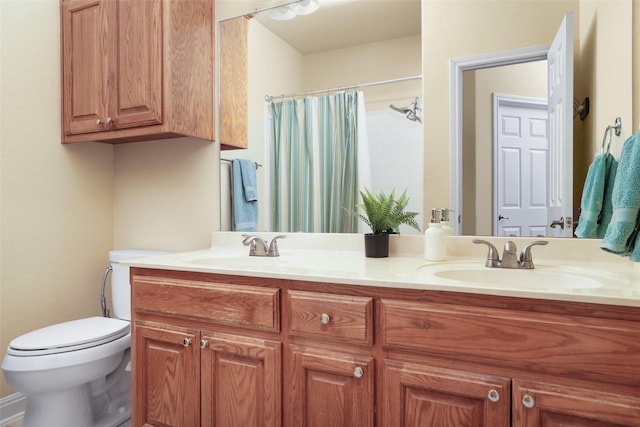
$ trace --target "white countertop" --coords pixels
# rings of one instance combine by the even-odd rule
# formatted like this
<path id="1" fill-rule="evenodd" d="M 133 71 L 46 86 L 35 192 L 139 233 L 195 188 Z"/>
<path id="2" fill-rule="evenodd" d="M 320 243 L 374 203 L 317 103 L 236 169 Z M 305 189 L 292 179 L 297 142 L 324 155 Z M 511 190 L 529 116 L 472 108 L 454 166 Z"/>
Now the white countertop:
<path id="1" fill-rule="evenodd" d="M 362 235 L 287 234 L 287 238 L 279 241 L 280 257 L 250 257 L 248 248 L 242 245 L 240 233 L 213 232 L 211 249 L 156 256 L 123 262 L 131 266 L 161 269 L 343 284 L 471 293 L 640 307 L 640 266 L 625 259 L 600 250 L 597 240 L 551 239 L 547 246 L 535 246 L 532 251 L 536 270 L 518 270 L 488 269 L 484 266 L 486 247 L 472 244 L 471 237 L 448 237 L 448 260 L 441 263 L 429 263 L 423 259 L 423 236 L 392 236 L 390 257 L 386 258 L 366 258 L 363 252 Z M 489 237 L 502 255 L 503 242 L 510 239 Z M 519 250 L 526 244 L 536 239 L 514 238 Z M 268 240 L 277 234 L 271 233 L 256 233 Z M 446 277 L 449 275 L 469 277 L 463 281 Z M 472 278 L 485 275 L 491 280 L 476 280 Z"/>

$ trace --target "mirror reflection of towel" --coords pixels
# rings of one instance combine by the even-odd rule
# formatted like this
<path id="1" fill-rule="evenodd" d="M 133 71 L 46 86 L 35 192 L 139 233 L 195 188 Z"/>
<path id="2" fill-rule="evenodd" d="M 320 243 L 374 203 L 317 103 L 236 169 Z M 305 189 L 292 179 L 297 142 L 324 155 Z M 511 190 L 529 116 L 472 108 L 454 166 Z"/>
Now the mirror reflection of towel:
<path id="1" fill-rule="evenodd" d="M 603 238 L 611 218 L 613 210 L 612 203 L 612 194 L 618 163 L 610 153 L 605 153 L 597 156 L 589 168 L 582 195 L 581 206 L 581 213 L 579 219 L 578 225 L 575 230 L 576 236 L 583 238 Z"/>
<path id="2" fill-rule="evenodd" d="M 257 231 L 258 210 L 256 176 L 256 167 L 254 161 L 243 159 L 232 160 L 232 201 L 233 231 Z"/>
<path id="3" fill-rule="evenodd" d="M 637 239 L 638 229 L 640 223 L 640 130 L 625 142 L 620 157 L 620 161 L 612 194 L 613 214 L 601 245 L 604 250 L 624 256 L 631 256 L 632 261 L 640 262 L 640 240 Z M 635 248 L 639 248 L 638 252 L 632 253 Z"/>

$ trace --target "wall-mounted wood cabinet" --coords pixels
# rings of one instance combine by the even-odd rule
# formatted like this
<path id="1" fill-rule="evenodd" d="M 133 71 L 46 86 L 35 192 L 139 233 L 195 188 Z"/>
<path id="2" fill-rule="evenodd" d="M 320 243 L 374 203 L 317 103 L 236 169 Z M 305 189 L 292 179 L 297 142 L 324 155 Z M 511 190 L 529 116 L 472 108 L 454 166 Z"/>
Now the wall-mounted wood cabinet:
<path id="1" fill-rule="evenodd" d="M 62 143 L 98 141 L 115 143 L 188 136 L 214 141 L 215 119 L 214 113 L 215 37 L 214 0 L 167 1 L 157 0 L 134 1 L 112 0 L 61 0 L 62 31 Z"/>

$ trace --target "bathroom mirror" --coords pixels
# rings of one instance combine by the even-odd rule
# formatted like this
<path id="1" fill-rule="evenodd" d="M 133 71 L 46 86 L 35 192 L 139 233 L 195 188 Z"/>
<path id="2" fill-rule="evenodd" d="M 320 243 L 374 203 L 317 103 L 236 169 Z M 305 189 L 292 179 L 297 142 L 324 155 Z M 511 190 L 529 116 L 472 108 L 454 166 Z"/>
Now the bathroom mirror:
<path id="1" fill-rule="evenodd" d="M 615 44 L 619 38 L 628 46 L 631 29 L 631 19 L 621 24 L 618 16 L 610 8 L 632 8 L 620 4 L 599 4 L 596 11 L 590 9 L 596 7 L 592 3 L 576 0 L 560 4 L 544 2 L 525 2 L 529 4 L 535 3 L 536 13 L 541 16 L 550 14 L 548 34 L 552 34 L 566 11 L 580 10 L 579 39 L 576 43 L 575 97 L 591 96 L 591 116 L 583 123 L 574 121 L 576 136 L 573 141 L 582 140 L 582 145 L 574 148 L 574 214 L 579 206 L 581 189 L 586 171 L 595 151 L 595 145 L 608 121 L 619 115 L 631 114 L 625 105 L 605 105 L 596 101 L 598 91 L 602 96 L 598 99 L 603 99 L 611 79 L 605 80 L 607 75 L 612 76 L 607 65 L 597 59 L 606 54 L 607 49 L 600 49 L 596 55 L 596 45 L 605 46 Z M 434 51 L 434 46 L 421 46 L 416 61 L 424 54 L 425 78 L 430 80 L 424 89 L 418 84 L 418 92 L 434 98 L 424 101 L 425 126 L 423 130 L 424 140 L 423 166 L 425 175 L 424 204 L 419 209 L 423 222 L 429 219 L 424 213 L 428 208 L 445 204 L 449 202 L 449 187 L 442 179 L 449 180 L 449 150 L 448 146 L 449 112 L 448 70 L 442 71 L 445 62 Z M 379 64 L 366 64 L 355 71 L 342 66 L 323 71 L 326 81 L 311 88 L 303 88 L 302 81 L 297 89 L 263 90 L 260 96 L 319 89 L 385 79 L 371 74 Z M 318 12 L 288 22 L 303 29 L 297 34 L 292 29 L 287 36 L 293 40 L 330 41 L 340 34 L 339 23 L 351 22 L 346 11 L 333 18 L 328 28 L 321 28 L 319 35 L 309 32 L 319 30 L 310 20 L 321 12 L 325 2 L 321 0 L 324 4 Z M 479 48 L 480 41 L 468 48 L 471 55 L 551 43 L 550 39 L 533 39 L 522 31 L 518 32 L 515 25 L 506 25 L 504 31 L 510 31 L 519 35 L 506 38 L 504 32 L 500 33 L 501 39 L 491 43 L 491 37 L 486 37 Z M 474 8 L 483 8 L 483 2 L 456 1 L 447 2 L 422 2 L 432 10 L 455 15 L 468 14 L 459 22 L 479 21 L 484 19 L 481 13 L 471 12 Z M 439 49 L 446 50 L 449 44 L 444 41 L 453 36 L 450 31 L 460 31 L 450 25 L 450 20 L 439 19 L 434 16 L 432 20 L 427 19 L 423 22 L 429 26 L 425 38 L 442 40 Z M 257 2 L 253 8 L 243 1 L 244 10 L 238 10 L 238 2 L 218 0 L 217 9 L 236 3 L 236 11 L 217 14 L 219 20 L 248 13 L 257 9 L 285 3 L 270 1 Z M 229 229 L 226 210 L 229 205 L 225 167 L 224 161 L 221 165 L 221 218 L 221 229 Z M 347 34 L 359 33 L 362 29 L 387 28 L 379 22 L 398 22 L 399 18 L 391 19 L 388 11 L 381 15 L 377 15 L 370 25 L 353 24 L 347 27 Z M 263 131 L 263 103 L 261 97 L 259 109 L 249 112 L 249 138 Z M 401 1 L 327 0 L 326 4 L 337 8 L 356 3 L 361 15 L 366 15 L 361 7 L 370 3 L 389 3 L 400 5 L 412 2 Z M 220 154 L 222 158 L 252 158 L 257 147 L 250 145 L 248 150 L 224 151 Z M 614 79 L 618 95 L 631 93 L 631 78 L 625 74 L 624 78 Z M 389 76 L 389 78 L 423 73 L 422 66 L 402 61 L 403 73 Z M 397 91 L 399 95 L 398 103 L 408 103 L 414 95 L 414 85 Z M 279 51 L 258 53 L 269 58 L 261 60 L 280 64 L 283 69 L 291 65 L 283 64 Z M 362 74 L 356 79 L 340 80 L 340 74 L 357 72 Z M 314 55 L 305 56 L 301 54 L 297 59 L 296 67 L 302 62 L 312 60 Z M 485 230 L 467 230 L 467 234 L 491 234 Z M 265 158 L 264 152 L 257 152 L 256 162 L 262 163 Z M 397 159 L 401 154 L 397 149 L 391 151 L 389 158 Z M 257 60 L 250 55 L 248 60 L 250 71 Z M 390 56 L 381 63 L 387 64 L 394 63 L 396 57 Z M 449 56 L 447 60 L 465 55 L 458 52 Z M 438 69 L 438 78 L 432 78 L 434 71 L 430 68 Z M 613 18 L 618 24 L 611 26 L 606 24 Z M 269 25 L 275 31 L 276 23 L 261 25 L 265 28 Z M 378 106 L 388 106 L 389 102 L 381 101 Z M 432 58 L 437 67 L 430 67 Z M 279 37 L 285 37 L 285 33 L 278 32 Z M 614 59 L 611 64 L 619 63 L 619 59 Z M 624 16 L 632 14 L 624 9 Z M 336 39 L 349 39 L 346 35 Z M 611 34 L 607 40 L 604 33 Z M 434 147 L 437 142 L 442 148 Z M 250 80 L 249 92 L 253 86 Z M 360 31 L 352 31 L 356 26 Z M 263 20 L 262 16 L 253 19 Z"/>
<path id="2" fill-rule="evenodd" d="M 220 26 L 225 28 L 241 22 L 247 27 L 248 74 L 247 107 L 248 150 L 221 150 L 221 229 L 231 230 L 230 159 L 248 159 L 257 163 L 256 177 L 258 189 L 258 230 L 270 230 L 268 182 L 271 177 L 265 113 L 265 96 L 274 96 L 274 102 L 301 100 L 308 96 L 320 97 L 342 91 L 346 87 L 356 86 L 364 95 L 367 129 L 369 168 L 372 174 L 368 185 L 357 185 L 373 191 L 383 191 L 388 194 L 395 189 L 398 195 L 406 189 L 409 196 L 408 210 L 420 212 L 419 223 L 423 222 L 423 127 L 413 114 L 410 118 L 403 110 L 422 98 L 421 65 L 421 35 L 420 0 L 384 1 L 321 1 L 321 7 L 313 13 L 286 20 L 272 19 L 276 8 L 221 21 Z M 387 16 L 394 25 L 380 25 L 380 16 Z M 418 232 L 408 227 L 402 226 L 401 233 Z M 224 2 L 217 2 L 217 8 L 224 6 Z"/>

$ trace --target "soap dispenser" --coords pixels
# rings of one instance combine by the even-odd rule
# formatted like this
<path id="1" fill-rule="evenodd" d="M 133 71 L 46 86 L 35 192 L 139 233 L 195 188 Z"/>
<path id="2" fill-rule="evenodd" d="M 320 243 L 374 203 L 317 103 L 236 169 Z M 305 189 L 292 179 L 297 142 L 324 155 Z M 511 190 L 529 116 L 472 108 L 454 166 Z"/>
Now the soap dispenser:
<path id="1" fill-rule="evenodd" d="M 441 211 L 441 221 L 442 227 L 447 235 L 455 235 L 455 230 L 451 224 L 450 221 L 450 214 L 451 210 L 447 208 L 443 208 Z"/>
<path id="2" fill-rule="evenodd" d="M 424 242 L 425 248 L 425 252 L 424 256 L 427 261 L 446 261 L 446 239 L 447 233 L 443 228 L 441 222 L 440 223 L 442 210 L 434 208 L 432 211 L 431 221 L 428 226 L 425 232 L 425 238 Z"/>

